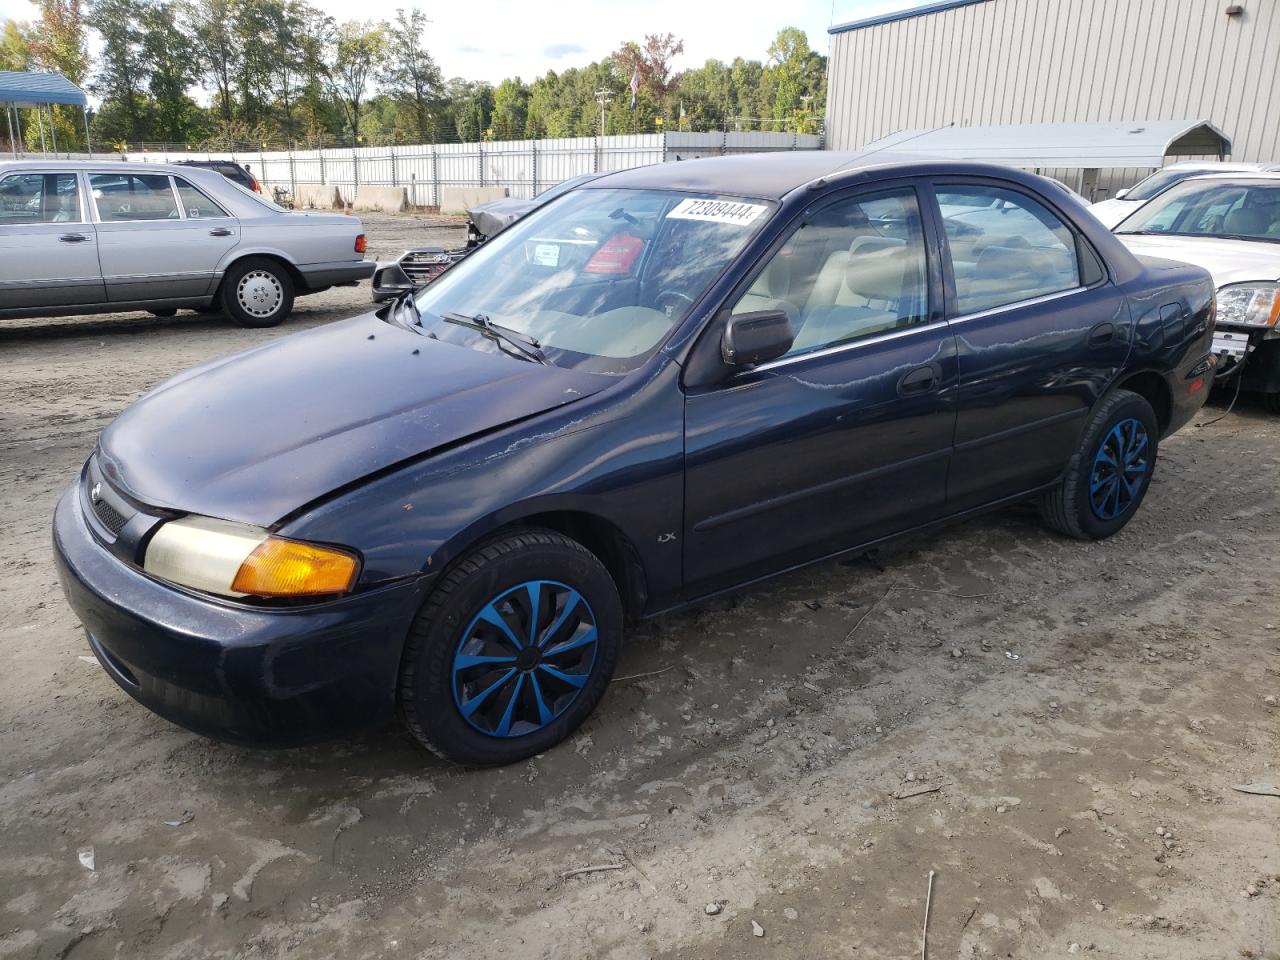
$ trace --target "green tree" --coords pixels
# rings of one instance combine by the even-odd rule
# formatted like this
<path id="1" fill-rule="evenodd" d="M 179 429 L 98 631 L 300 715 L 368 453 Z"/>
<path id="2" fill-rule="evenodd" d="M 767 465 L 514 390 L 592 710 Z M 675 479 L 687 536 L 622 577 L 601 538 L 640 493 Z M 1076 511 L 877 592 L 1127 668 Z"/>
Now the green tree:
<path id="1" fill-rule="evenodd" d="M 202 111 L 188 92 L 198 78 L 196 44 L 178 24 L 174 3 L 160 2 L 147 5 L 143 17 L 142 54 L 150 69 L 148 88 L 151 96 L 153 114 L 150 126 L 153 137 L 161 141 L 177 143 L 198 139 L 202 132 Z"/>
<path id="2" fill-rule="evenodd" d="M 144 0 L 94 0 L 86 19 L 87 24 L 98 33 L 101 40 L 101 51 L 90 89 L 102 99 L 105 110 L 100 113 L 100 133 L 111 140 L 127 142 L 148 139 L 146 116 L 148 109 L 146 90 L 150 77 L 149 59 L 144 55 L 145 21 L 150 10 Z"/>
<path id="3" fill-rule="evenodd" d="M 193 40 L 197 53 L 197 68 L 200 78 L 213 93 L 214 104 L 218 111 L 223 129 L 228 131 L 235 116 L 233 86 L 240 69 L 241 55 L 235 28 L 235 20 L 238 13 L 236 0 L 186 0 L 180 15 L 183 28 Z"/>
<path id="4" fill-rule="evenodd" d="M 354 143 L 360 143 L 360 119 L 361 107 L 369 92 L 370 83 L 389 46 L 388 26 L 384 23 L 350 21 L 341 25 L 337 31 L 329 80 L 330 87 L 334 97 L 340 104 Z"/>
<path id="5" fill-rule="evenodd" d="M 768 50 L 770 64 L 765 71 L 766 86 L 772 88 L 772 118 L 782 122 L 784 129 L 800 130 L 801 126 L 816 128 L 816 114 L 820 113 L 825 99 L 825 60 L 810 48 L 806 34 L 797 28 L 787 27 L 779 32 Z"/>
<path id="6" fill-rule="evenodd" d="M 435 115 L 440 106 L 442 79 L 441 72 L 425 46 L 424 40 L 428 19 L 420 9 L 415 8 L 407 13 L 404 9 L 397 9 L 395 22 L 391 29 L 390 51 L 380 75 L 384 89 L 407 115 L 406 128 L 421 142 L 434 141 L 436 134 Z"/>
<path id="7" fill-rule="evenodd" d="M 41 13 L 26 35 L 30 58 L 28 68 L 58 72 L 77 85 L 86 85 L 90 60 L 86 42 L 83 0 L 32 0 Z M 79 108 L 53 107 L 52 112 L 59 148 L 63 150 L 77 149 L 81 141 Z M 28 148 L 39 149 L 40 137 L 37 123 L 27 123 L 24 130 Z"/>
<path id="8" fill-rule="evenodd" d="M 14 20 L 5 20 L 0 28 L 0 70 L 24 71 L 31 67 L 32 55 L 26 31 L 30 28 L 27 25 Z"/>
<path id="9" fill-rule="evenodd" d="M 530 91 L 521 81 L 519 76 L 502 81 L 493 93 L 493 106 L 490 124 L 497 139 L 520 139 L 525 132 L 530 96 Z"/>

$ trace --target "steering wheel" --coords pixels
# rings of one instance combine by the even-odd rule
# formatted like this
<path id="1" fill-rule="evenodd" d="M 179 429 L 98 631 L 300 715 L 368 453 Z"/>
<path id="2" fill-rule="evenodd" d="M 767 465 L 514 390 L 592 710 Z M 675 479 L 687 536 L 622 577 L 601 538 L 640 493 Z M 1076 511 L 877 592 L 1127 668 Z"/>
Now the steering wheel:
<path id="1" fill-rule="evenodd" d="M 691 308 L 694 303 L 693 298 L 680 291 L 669 289 L 660 292 L 655 299 L 655 308 L 666 314 L 669 318 L 674 317 L 678 305 L 675 301 L 684 301 Z M 664 306 L 664 301 L 674 301 L 668 305 Z"/>

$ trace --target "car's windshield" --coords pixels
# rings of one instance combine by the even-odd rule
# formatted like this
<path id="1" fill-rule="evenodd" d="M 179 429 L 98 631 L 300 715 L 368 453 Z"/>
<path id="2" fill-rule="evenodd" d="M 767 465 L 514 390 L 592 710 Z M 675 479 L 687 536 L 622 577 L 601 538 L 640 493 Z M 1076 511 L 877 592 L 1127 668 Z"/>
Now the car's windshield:
<path id="1" fill-rule="evenodd" d="M 1192 168 L 1169 168 L 1157 172 L 1140 181 L 1126 193 L 1122 199 L 1129 201 L 1145 201 L 1178 182 L 1209 171 Z"/>
<path id="2" fill-rule="evenodd" d="M 512 349 L 475 326 L 456 323 L 457 316 L 479 318 L 533 341 L 549 363 L 588 371 L 621 374 L 636 368 L 655 351 L 767 219 L 772 206 L 766 201 L 665 191 L 584 188 L 570 192 L 510 226 L 415 296 L 424 333 L 483 350 Z"/>
<path id="3" fill-rule="evenodd" d="M 1113 232 L 1120 234 L 1159 234 L 1232 238 L 1280 243 L 1280 181 L 1188 180 L 1171 188 L 1124 220 Z"/>

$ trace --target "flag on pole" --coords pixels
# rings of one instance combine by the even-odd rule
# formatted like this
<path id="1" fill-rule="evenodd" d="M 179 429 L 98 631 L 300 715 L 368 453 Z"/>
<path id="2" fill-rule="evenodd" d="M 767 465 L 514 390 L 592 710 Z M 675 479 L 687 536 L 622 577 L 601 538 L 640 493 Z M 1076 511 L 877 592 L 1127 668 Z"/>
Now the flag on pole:
<path id="1" fill-rule="evenodd" d="M 630 80 L 631 102 L 631 108 L 634 109 L 637 104 L 637 96 L 639 85 L 639 79 L 638 64 L 633 69 L 633 73 Z"/>

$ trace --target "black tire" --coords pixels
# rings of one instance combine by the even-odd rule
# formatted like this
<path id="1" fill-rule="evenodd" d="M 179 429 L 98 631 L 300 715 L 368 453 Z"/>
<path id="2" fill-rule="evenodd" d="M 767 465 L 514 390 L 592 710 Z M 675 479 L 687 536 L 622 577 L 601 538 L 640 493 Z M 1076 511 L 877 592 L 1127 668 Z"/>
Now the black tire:
<path id="1" fill-rule="evenodd" d="M 1154 472 L 1158 450 L 1159 426 L 1153 409 L 1145 398 L 1126 390 L 1115 390 L 1100 402 L 1090 418 L 1064 477 L 1056 487 L 1041 496 L 1040 513 L 1045 523 L 1055 531 L 1078 539 L 1095 540 L 1109 537 L 1124 527 L 1135 514 L 1147 492 Z M 1135 420 L 1145 433 L 1145 442 L 1141 447 L 1142 473 L 1136 472 L 1137 461 L 1129 467 L 1130 484 L 1105 482 L 1097 495 L 1091 489 L 1096 473 L 1105 481 L 1109 474 L 1116 474 L 1107 461 L 1099 464 L 1100 449 L 1113 435 L 1113 429 Z M 1125 433 L 1123 427 L 1118 437 L 1123 444 L 1125 436 L 1136 436 L 1136 432 Z M 1099 508 L 1093 501 L 1096 495 L 1105 502 Z M 1107 490 L 1114 491 L 1115 501 L 1108 498 Z"/>
<path id="2" fill-rule="evenodd" d="M 177 312 L 177 308 L 162 308 L 160 309 L 153 309 L 149 311 L 153 316 L 160 318 L 169 318 L 175 316 Z"/>
<path id="3" fill-rule="evenodd" d="M 1265 408 L 1271 413 L 1280 414 L 1280 392 L 1272 392 L 1263 394 L 1263 400 Z"/>
<path id="4" fill-rule="evenodd" d="M 550 531 L 534 529 L 507 534 L 482 545 L 453 565 L 443 576 L 409 630 L 400 668 L 398 699 L 401 718 L 416 740 L 444 759 L 468 765 L 491 766 L 514 763 L 547 750 L 570 735 L 597 707 L 613 674 L 621 643 L 624 613 L 615 583 L 599 560 L 579 542 Z M 541 663 L 541 651 L 528 662 L 465 668 L 455 675 L 455 666 L 464 649 L 475 654 L 484 630 L 497 639 L 484 652 L 500 652 L 505 641 L 481 615 L 495 610 L 514 631 L 547 632 L 547 643 L 557 622 L 572 629 L 545 650 L 571 645 L 564 640 L 590 635 L 583 617 L 594 620 L 595 638 L 589 664 Z M 475 702 L 509 670 L 522 676 L 507 682 L 467 719 L 463 714 L 460 697 L 470 692 L 469 704 Z M 540 606 L 541 616 L 531 617 L 530 581 L 542 582 L 547 592 L 538 594 L 553 600 Z M 585 680 L 577 690 L 547 672 L 552 665 L 575 671 L 574 678 Z M 501 723 L 487 731 L 478 727 L 501 713 L 504 719 L 523 716 L 525 721 L 511 720 L 506 736 L 497 734 Z M 545 710 L 544 701 L 556 707 L 553 718 L 537 727 L 531 712 Z M 571 607 L 558 587 L 577 592 L 582 602 Z"/>
<path id="5" fill-rule="evenodd" d="M 247 328 L 265 328 L 279 325 L 292 311 L 295 294 L 293 281 L 287 269 L 279 262 L 266 258 L 246 258 L 233 264 L 224 276 L 220 293 L 222 310 L 238 324 Z"/>

